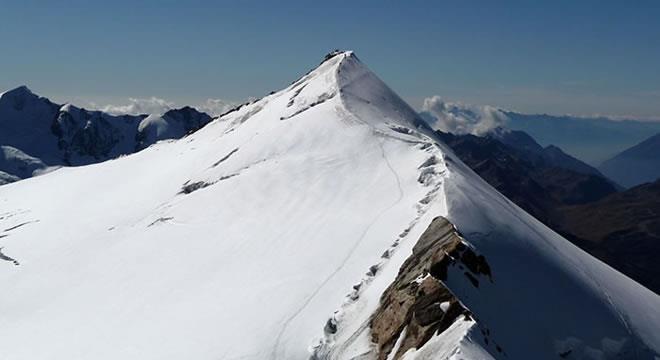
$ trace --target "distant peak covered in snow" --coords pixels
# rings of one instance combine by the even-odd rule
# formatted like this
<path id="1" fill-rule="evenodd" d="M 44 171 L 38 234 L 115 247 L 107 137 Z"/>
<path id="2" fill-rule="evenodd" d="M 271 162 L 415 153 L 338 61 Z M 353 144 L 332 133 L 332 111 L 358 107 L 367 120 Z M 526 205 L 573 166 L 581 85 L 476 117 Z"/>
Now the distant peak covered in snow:
<path id="1" fill-rule="evenodd" d="M 9 116 L 7 112 L 22 112 L 25 107 L 51 107 L 55 105 L 49 100 L 34 93 L 26 86 L 23 85 L 0 94 L 0 121 L 3 121 L 3 117 L 7 117 Z"/>
<path id="2" fill-rule="evenodd" d="M 199 129 L 211 121 L 211 116 L 190 107 L 169 110 L 162 115 L 153 115 L 161 121 L 144 122 L 147 115 L 114 115 L 98 110 L 87 110 L 69 103 L 62 105 L 56 104 L 34 93 L 24 85 L 5 92 L 0 95 L 0 146 L 16 150 L 10 152 L 6 152 L 0 156 L 0 169 L 4 174 L 2 183 L 25 178 L 40 174 L 46 169 L 64 165 L 84 165 L 103 161 L 132 153 L 145 148 L 160 140 L 179 138 Z"/>
<path id="3" fill-rule="evenodd" d="M 344 54 L 349 56 L 352 55 L 353 51 L 349 50 L 345 50 L 335 49 L 324 56 L 322 63 L 338 55 Z"/>
<path id="4" fill-rule="evenodd" d="M 0 93 L 0 97 L 7 96 L 17 96 L 34 95 L 32 91 L 25 85 L 21 85 L 13 89 Z"/>
<path id="5" fill-rule="evenodd" d="M 51 102 L 47 98 L 40 96 L 36 94 L 24 84 L 13 89 L 8 90 L 4 92 L 0 93 L 0 99 L 14 99 L 15 101 L 20 100 L 25 100 L 29 99 L 34 100 L 39 100 L 39 99 Z"/>

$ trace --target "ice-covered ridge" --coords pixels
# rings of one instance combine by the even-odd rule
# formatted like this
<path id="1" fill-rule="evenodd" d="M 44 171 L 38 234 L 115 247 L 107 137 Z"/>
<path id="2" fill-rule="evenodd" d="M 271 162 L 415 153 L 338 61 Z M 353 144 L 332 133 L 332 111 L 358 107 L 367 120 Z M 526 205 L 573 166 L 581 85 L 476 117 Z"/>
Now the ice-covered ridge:
<path id="1" fill-rule="evenodd" d="M 362 120 L 371 122 L 372 125 L 385 123 L 391 126 L 398 125 L 407 128 L 414 129 L 427 134 L 430 130 L 427 125 L 412 108 L 361 62 L 353 52 L 349 51 L 341 54 L 341 58 L 336 70 L 337 84 L 347 109 Z"/>

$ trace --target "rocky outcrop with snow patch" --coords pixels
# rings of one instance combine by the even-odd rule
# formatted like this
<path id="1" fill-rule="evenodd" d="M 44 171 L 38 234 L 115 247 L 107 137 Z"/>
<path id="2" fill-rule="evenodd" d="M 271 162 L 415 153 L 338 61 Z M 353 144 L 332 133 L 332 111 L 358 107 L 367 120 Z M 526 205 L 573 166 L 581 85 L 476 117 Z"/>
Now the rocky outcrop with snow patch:
<path id="1" fill-rule="evenodd" d="M 370 325 L 373 342 L 377 345 L 375 352 L 377 359 L 400 359 L 407 351 L 421 348 L 434 336 L 439 336 L 457 321 L 468 321 L 470 314 L 440 281 L 450 261 L 461 261 L 461 257 L 454 254 L 463 244 L 461 239 L 451 224 L 446 219 L 439 217 L 434 220 L 415 245 L 409 258 L 404 262 L 396 279 L 383 293 L 378 310 L 373 315 Z M 472 273 L 469 267 L 463 266 L 470 277 L 479 276 L 478 271 Z"/>

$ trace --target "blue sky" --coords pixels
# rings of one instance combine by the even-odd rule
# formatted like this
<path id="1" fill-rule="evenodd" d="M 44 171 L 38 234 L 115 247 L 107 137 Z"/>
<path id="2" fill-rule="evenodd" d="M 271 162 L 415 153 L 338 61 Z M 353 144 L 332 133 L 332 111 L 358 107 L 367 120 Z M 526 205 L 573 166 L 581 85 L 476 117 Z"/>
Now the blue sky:
<path id="1" fill-rule="evenodd" d="M 336 1 L 125 1 L 2 1 L 0 8 L 0 90 L 26 84 L 36 92 L 59 101 L 120 103 L 128 98 L 158 97 L 181 105 L 211 98 L 240 100 L 281 88 L 315 65 L 332 48 L 353 49 L 362 60 L 403 97 L 418 107 L 426 96 L 439 95 L 451 100 L 477 104 L 488 104 L 526 112 L 623 115 L 660 119 L 660 1 L 613 2 L 601 1 Z"/>

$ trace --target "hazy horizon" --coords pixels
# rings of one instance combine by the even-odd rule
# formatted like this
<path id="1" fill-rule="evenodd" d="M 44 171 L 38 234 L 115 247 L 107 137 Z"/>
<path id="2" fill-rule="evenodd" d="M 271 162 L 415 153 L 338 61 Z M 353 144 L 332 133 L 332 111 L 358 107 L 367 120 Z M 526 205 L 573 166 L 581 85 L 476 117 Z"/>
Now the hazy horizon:
<path id="1" fill-rule="evenodd" d="M 537 4 L 515 3 L 427 4 L 421 1 L 384 5 L 376 2 L 317 4 L 295 1 L 284 4 L 197 1 L 184 4 L 168 1 L 129 2 L 121 0 L 112 5 L 74 1 L 65 6 L 41 1 L 11 1 L 3 5 L 0 21 L 0 38 L 6 49 L 0 61 L 0 89 L 7 90 L 23 84 L 55 101 L 76 103 L 82 106 L 127 106 L 130 99 L 157 99 L 180 106 L 200 104 L 212 99 L 231 104 L 281 88 L 319 62 L 324 54 L 334 48 L 354 49 L 359 57 L 413 106 L 419 107 L 426 98 L 436 95 L 466 104 L 489 105 L 526 113 L 569 114 L 584 116 L 600 115 L 660 120 L 660 73 L 656 70 L 660 59 L 660 4 L 654 2 L 638 3 L 634 8 L 621 3 L 596 2 Z"/>

